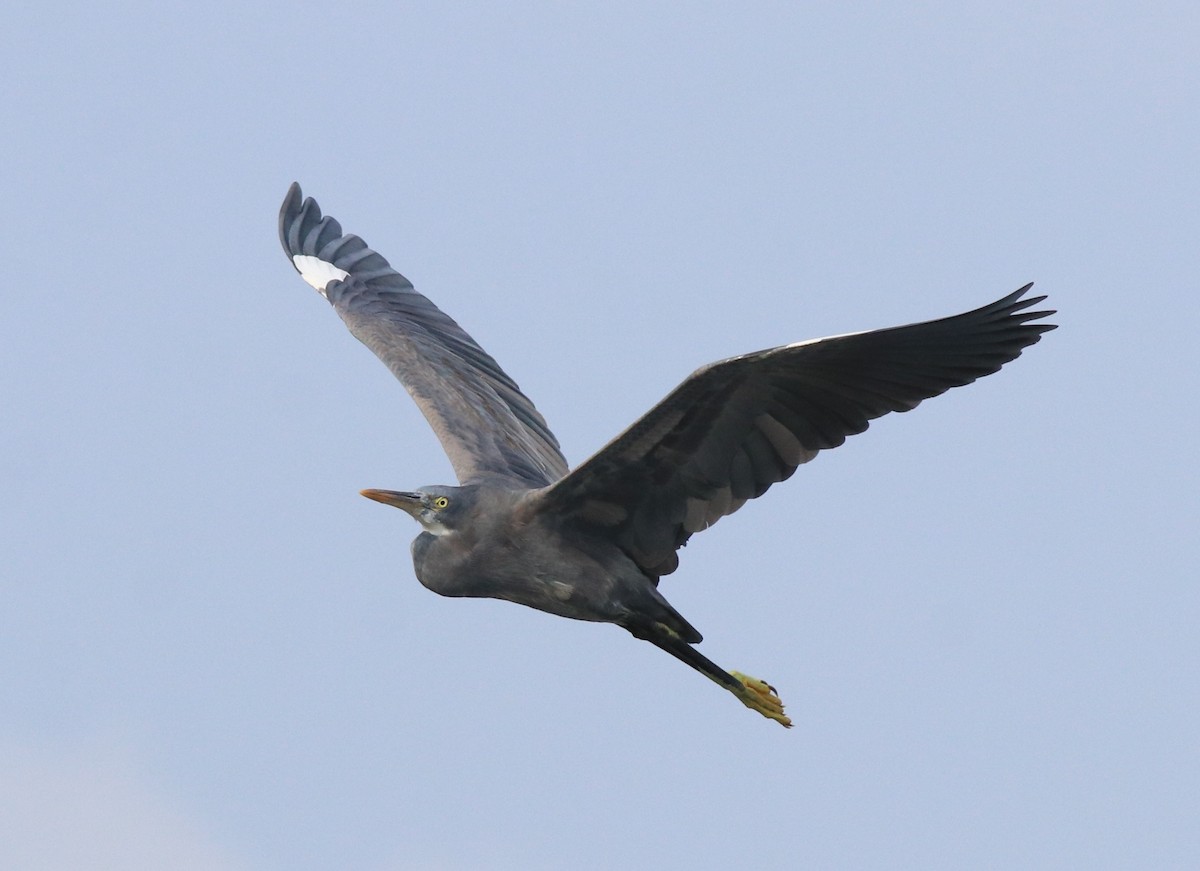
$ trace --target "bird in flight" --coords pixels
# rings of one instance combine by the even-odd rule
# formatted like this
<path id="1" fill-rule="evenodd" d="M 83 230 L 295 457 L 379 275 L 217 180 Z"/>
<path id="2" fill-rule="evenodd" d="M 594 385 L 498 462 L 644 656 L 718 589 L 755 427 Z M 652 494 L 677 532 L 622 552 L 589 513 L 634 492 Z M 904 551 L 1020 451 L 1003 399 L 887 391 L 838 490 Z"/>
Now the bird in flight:
<path id="1" fill-rule="evenodd" d="M 327 299 L 349 328 L 405 386 L 440 440 L 458 479 L 458 486 L 434 485 L 406 491 L 368 489 L 362 495 L 408 513 L 422 527 L 411 548 L 416 575 L 424 586 L 440 595 L 499 598 L 564 617 L 617 624 L 691 666 L 764 716 L 790 727 L 777 691 L 764 681 L 720 667 L 695 649 L 703 636 L 659 592 L 659 580 L 679 566 L 677 552 L 690 538 L 764 493 L 823 450 L 836 447 L 886 413 L 911 410 L 924 400 L 997 371 L 1055 326 L 1041 320 L 1055 312 L 1028 310 L 1046 297 L 1026 297 L 1030 284 L 994 302 L 960 315 L 905 326 L 815 339 L 750 353 L 705 365 L 588 460 L 572 471 L 540 412 L 481 346 L 356 235 L 348 235 L 293 183 L 280 210 L 279 229 L 282 246 L 303 279 Z"/>

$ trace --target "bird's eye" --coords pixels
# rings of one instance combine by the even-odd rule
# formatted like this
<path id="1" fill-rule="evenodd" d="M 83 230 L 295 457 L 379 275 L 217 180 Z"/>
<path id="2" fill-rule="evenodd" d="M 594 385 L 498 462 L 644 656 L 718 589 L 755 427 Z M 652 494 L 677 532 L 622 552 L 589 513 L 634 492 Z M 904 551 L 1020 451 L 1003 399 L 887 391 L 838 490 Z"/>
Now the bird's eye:
<path id="1" fill-rule="evenodd" d="M 448 506 L 449 502 L 448 498 L 444 496 L 437 496 L 432 502 L 432 506 L 434 509 L 441 510 Z"/>

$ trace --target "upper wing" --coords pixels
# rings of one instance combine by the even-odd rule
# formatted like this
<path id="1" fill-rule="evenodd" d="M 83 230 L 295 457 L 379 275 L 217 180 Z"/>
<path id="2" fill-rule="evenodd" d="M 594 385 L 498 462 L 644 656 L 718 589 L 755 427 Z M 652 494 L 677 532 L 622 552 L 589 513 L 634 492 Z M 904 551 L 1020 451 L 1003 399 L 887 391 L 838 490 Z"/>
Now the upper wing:
<path id="1" fill-rule="evenodd" d="M 1024 311 L 1046 297 L 1022 298 L 1031 284 L 994 303 L 962 315 L 906 326 L 807 341 L 724 360 L 699 369 L 620 436 L 545 493 L 546 509 L 596 532 L 603 530 L 652 577 L 668 573 L 679 565 L 675 552 L 695 531 L 701 531 L 787 477 L 821 450 L 841 445 L 847 436 L 867 430 L 868 421 L 892 411 L 908 411 L 924 400 L 997 371 L 1055 325 L 1031 322 L 1054 313 Z"/>
<path id="2" fill-rule="evenodd" d="M 464 331 L 356 235 L 344 235 L 336 219 L 323 217 L 314 199 L 303 199 L 299 184 L 293 183 L 280 209 L 279 228 L 282 245 L 304 279 L 327 298 L 355 336 L 370 348 L 405 386 L 439 438 L 461 484 L 498 476 L 525 487 L 543 487 L 569 471 L 556 439 L 535 407 L 497 363 Z"/>

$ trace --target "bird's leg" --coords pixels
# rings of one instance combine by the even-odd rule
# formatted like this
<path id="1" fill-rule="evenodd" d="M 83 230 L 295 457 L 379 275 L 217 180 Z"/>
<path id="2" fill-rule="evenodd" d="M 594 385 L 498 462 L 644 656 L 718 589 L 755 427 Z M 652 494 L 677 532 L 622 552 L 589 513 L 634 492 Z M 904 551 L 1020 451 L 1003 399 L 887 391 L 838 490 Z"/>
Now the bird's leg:
<path id="1" fill-rule="evenodd" d="M 793 724 L 785 714 L 783 704 L 776 690 L 765 682 L 735 671 L 728 672 L 716 665 L 663 623 L 655 622 L 651 626 L 625 627 L 636 637 L 648 641 L 701 673 L 736 696 L 744 705 L 788 728 Z"/>

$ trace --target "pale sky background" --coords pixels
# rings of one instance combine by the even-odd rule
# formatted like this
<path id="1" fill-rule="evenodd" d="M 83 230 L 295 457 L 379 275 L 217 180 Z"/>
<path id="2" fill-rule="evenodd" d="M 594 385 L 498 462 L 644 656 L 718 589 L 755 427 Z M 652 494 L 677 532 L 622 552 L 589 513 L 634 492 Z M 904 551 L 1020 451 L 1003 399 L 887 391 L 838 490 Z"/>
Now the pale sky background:
<path id="1" fill-rule="evenodd" d="M 16 4 L 5 9 L 0 106 L 3 288 L 0 363 L 0 866 L 9 869 L 551 869 L 1194 868 L 1200 865 L 1200 746 L 1197 277 L 1200 272 L 1200 7 L 1195 3 L 363 3 Z M 415 582 L 407 549 L 417 526 L 356 492 L 453 481 L 441 449 L 401 388 L 292 269 L 276 241 L 277 207 L 294 179 L 465 326 L 539 404 L 573 463 L 581 462 L 703 362 L 780 343 L 943 316 L 980 306 L 1032 280 L 1059 310 L 1059 328 L 1000 374 L 878 423 L 693 542 L 663 592 L 706 636 L 707 655 L 778 685 L 797 727 L 785 731 L 622 629 L 564 621 L 502 602 L 439 599 Z"/>

